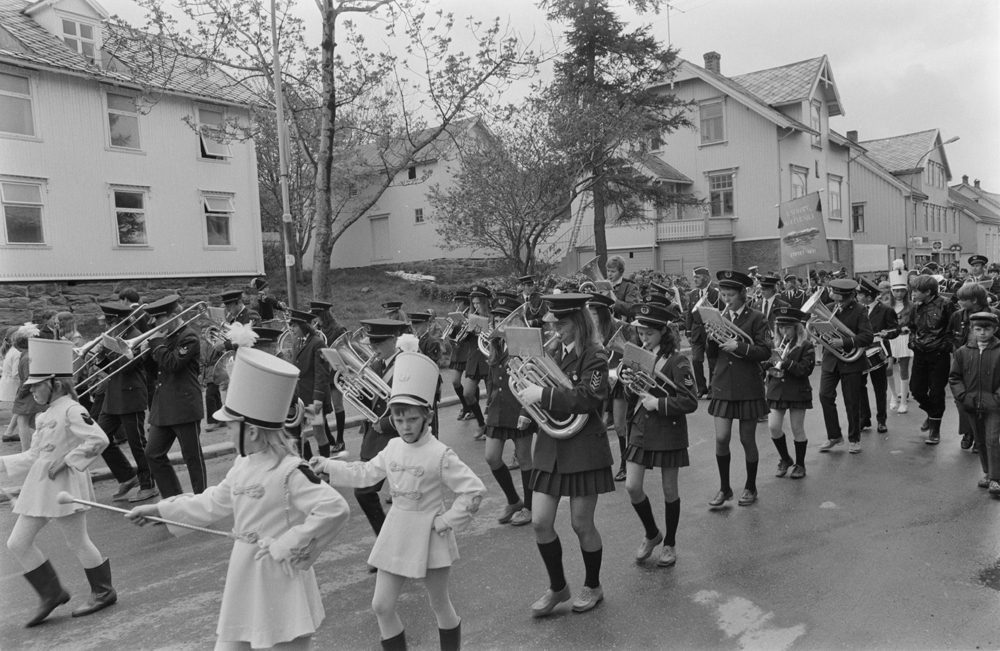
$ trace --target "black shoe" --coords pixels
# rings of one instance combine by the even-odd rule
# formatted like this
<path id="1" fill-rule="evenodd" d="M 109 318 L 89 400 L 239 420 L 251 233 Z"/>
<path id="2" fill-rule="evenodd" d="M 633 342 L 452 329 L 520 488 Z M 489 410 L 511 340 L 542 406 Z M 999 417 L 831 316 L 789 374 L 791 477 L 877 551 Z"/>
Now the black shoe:
<path id="1" fill-rule="evenodd" d="M 622 467 L 615 476 L 614 479 L 617 482 L 622 482 L 626 480 L 626 471 L 624 467 Z"/>
<path id="2" fill-rule="evenodd" d="M 866 420 L 861 423 L 860 427 L 862 430 L 869 429 L 873 426 L 870 420 Z"/>
<path id="3" fill-rule="evenodd" d="M 878 423 L 877 428 L 877 432 L 880 433 L 885 433 L 888 431 L 887 427 L 885 423 Z"/>
<path id="4" fill-rule="evenodd" d="M 55 608 L 66 603 L 71 599 L 70 594 L 63 589 L 56 573 L 50 562 L 46 560 L 42 565 L 24 574 L 25 579 L 29 582 L 41 598 L 41 604 L 34 617 L 27 623 L 25 627 L 33 627 L 43 622 Z"/>
<path id="5" fill-rule="evenodd" d="M 466 418 L 470 413 L 468 410 L 464 409 L 459 412 L 459 413 L 456 419 L 456 420 L 461 421 L 466 419 Z"/>
<path id="6" fill-rule="evenodd" d="M 341 443 L 336 443 L 331 448 L 331 454 L 336 454 L 345 450 L 345 444 Z"/>
<path id="7" fill-rule="evenodd" d="M 920 431 L 928 431 L 930 427 L 928 420 L 929 419 L 925 419 L 922 424 L 920 428 Z"/>
<path id="8" fill-rule="evenodd" d="M 961 449 L 966 450 L 970 449 L 974 442 L 974 437 L 971 433 L 967 433 L 963 435 L 961 442 Z"/>
<path id="9" fill-rule="evenodd" d="M 111 583 L 110 559 L 105 559 L 104 563 L 94 568 L 84 570 L 92 591 L 86 604 L 72 612 L 72 617 L 79 617 L 88 615 L 103 609 L 117 602 L 117 594 Z"/>

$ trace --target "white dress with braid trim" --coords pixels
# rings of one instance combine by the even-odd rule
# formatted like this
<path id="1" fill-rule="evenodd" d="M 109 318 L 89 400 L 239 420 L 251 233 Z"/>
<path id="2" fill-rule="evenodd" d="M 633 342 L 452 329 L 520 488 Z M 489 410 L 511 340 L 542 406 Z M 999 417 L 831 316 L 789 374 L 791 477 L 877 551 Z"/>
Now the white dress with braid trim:
<path id="1" fill-rule="evenodd" d="M 426 432 L 418 442 L 410 444 L 396 437 L 371 461 L 347 463 L 329 459 L 325 467 L 332 485 L 366 487 L 387 479 L 393 500 L 392 505 L 368 560 L 373 567 L 410 578 L 425 578 L 427 570 L 451 566 L 459 557 L 454 533 L 468 525 L 478 510 L 486 491 L 483 482 L 451 449 Z M 451 509 L 445 509 L 444 496 L 445 486 L 456 494 Z M 434 523 L 439 519 L 450 528 L 443 536 L 435 531 Z"/>

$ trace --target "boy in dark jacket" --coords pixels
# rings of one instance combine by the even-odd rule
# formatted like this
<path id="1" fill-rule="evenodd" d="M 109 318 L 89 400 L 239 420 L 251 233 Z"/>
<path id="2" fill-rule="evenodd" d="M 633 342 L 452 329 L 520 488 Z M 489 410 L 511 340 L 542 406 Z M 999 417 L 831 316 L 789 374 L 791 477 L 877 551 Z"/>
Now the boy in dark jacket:
<path id="1" fill-rule="evenodd" d="M 949 384 L 956 400 L 968 414 L 972 422 L 984 475 L 977 485 L 988 488 L 990 495 L 1000 495 L 1000 343 L 996 336 L 1000 317 L 990 312 L 977 312 L 970 317 L 974 340 L 956 350 L 949 375 Z"/>

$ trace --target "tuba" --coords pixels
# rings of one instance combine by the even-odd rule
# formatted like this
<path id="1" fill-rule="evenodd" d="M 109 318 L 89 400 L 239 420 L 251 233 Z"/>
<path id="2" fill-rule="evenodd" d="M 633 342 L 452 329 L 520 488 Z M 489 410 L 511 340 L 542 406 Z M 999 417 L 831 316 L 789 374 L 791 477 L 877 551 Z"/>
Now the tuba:
<path id="1" fill-rule="evenodd" d="M 512 326 L 521 327 L 528 327 L 527 321 L 525 320 L 524 315 L 527 305 L 523 303 L 514 310 L 498 324 L 488 332 L 480 332 L 477 338 L 477 342 L 479 350 L 485 357 L 489 357 L 490 353 L 490 341 L 495 338 L 503 336 L 507 328 Z"/>
<path id="2" fill-rule="evenodd" d="M 508 347 L 510 354 L 508 365 L 509 377 L 508 386 L 516 397 L 530 384 L 550 388 L 560 387 L 571 388 L 572 384 L 555 361 L 543 352 L 540 330 L 534 328 L 512 327 L 508 330 Z M 578 433 L 588 421 L 589 414 L 572 414 L 565 418 L 557 418 L 536 404 L 532 405 L 521 403 L 533 420 L 550 436 L 557 439 L 568 439 Z M 529 346 L 522 346 L 518 340 L 523 337 L 528 339 Z"/>
<path id="3" fill-rule="evenodd" d="M 856 362 L 867 353 L 865 348 L 859 348 L 849 355 L 840 350 L 835 349 L 831 344 L 833 340 L 843 336 L 854 337 L 855 333 L 842 323 L 828 307 L 821 302 L 823 288 L 819 288 L 803 305 L 801 311 L 812 315 L 805 327 L 808 334 L 835 357 L 846 363 Z"/>
<path id="4" fill-rule="evenodd" d="M 718 309 L 708 306 L 701 306 L 697 308 L 702 318 L 704 329 L 708 338 L 718 345 L 722 345 L 730 341 L 734 340 L 752 345 L 753 341 L 752 337 L 739 328 L 731 321 L 722 316 Z"/>
<path id="5" fill-rule="evenodd" d="M 368 420 L 373 423 L 384 417 L 388 411 L 388 400 L 391 395 L 391 389 L 378 373 L 369 368 L 378 356 L 368 345 L 361 342 L 362 328 L 356 331 L 343 334 L 333 343 L 332 347 L 321 349 L 322 354 L 335 371 L 334 386 L 343 394 L 344 398 Z"/>
<path id="6" fill-rule="evenodd" d="M 580 284 L 578 291 L 582 293 L 608 294 L 608 289 L 609 283 L 599 268 L 599 256 L 595 256 L 580 268 L 578 273 L 586 276 L 590 279 Z"/>

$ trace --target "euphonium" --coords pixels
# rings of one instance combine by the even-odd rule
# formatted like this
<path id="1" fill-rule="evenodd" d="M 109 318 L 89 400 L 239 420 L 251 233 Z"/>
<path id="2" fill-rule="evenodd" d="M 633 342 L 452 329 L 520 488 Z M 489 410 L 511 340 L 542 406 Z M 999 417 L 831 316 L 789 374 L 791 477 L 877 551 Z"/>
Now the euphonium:
<path id="1" fill-rule="evenodd" d="M 859 361 L 866 352 L 865 348 L 859 347 L 849 355 L 833 347 L 831 343 L 837 336 L 817 329 L 816 324 L 825 323 L 833 327 L 843 336 L 852 337 L 856 336 L 854 332 L 840 321 L 828 307 L 822 303 L 821 296 L 824 288 L 820 288 L 804 303 L 801 311 L 813 315 L 804 326 L 808 334 L 829 352 L 840 360 L 849 363 Z"/>
<path id="2" fill-rule="evenodd" d="M 753 341 L 752 337 L 743 331 L 727 318 L 723 317 L 718 321 L 704 321 L 703 326 L 708 337 L 710 339 L 718 345 L 722 345 L 732 340 L 740 341 L 752 345 Z"/>
<path id="3" fill-rule="evenodd" d="M 334 385 L 343 395 L 345 400 L 361 413 L 369 422 L 376 422 L 388 413 L 388 400 L 391 395 L 391 389 L 382 378 L 369 367 L 376 357 L 376 353 L 360 341 L 359 331 L 346 333 L 337 339 L 331 348 L 325 348 L 320 351 L 335 370 Z"/>
<path id="4" fill-rule="evenodd" d="M 525 359 L 511 357 L 508 362 L 509 378 L 508 386 L 516 397 L 530 384 L 550 388 L 562 386 L 569 388 L 572 384 L 555 362 L 549 356 L 544 356 Z M 589 414 L 574 414 L 562 419 L 557 418 L 536 404 L 530 405 L 521 402 L 522 405 L 536 423 L 549 435 L 557 439 L 568 439 L 578 433 L 588 421 Z"/>
<path id="5" fill-rule="evenodd" d="M 524 317 L 524 313 L 526 308 L 526 304 L 522 304 L 513 311 L 498 324 L 488 332 L 480 332 L 477 337 L 477 342 L 479 350 L 484 356 L 489 357 L 490 353 L 490 341 L 494 338 L 502 336 L 506 329 L 511 326 L 524 327 L 529 327 Z"/>
<path id="6" fill-rule="evenodd" d="M 631 343 L 627 343 L 624 348 L 623 359 L 617 369 L 617 374 L 623 387 L 634 394 L 639 395 L 647 393 L 654 396 L 661 397 L 672 393 L 676 395 L 682 391 L 690 393 L 687 389 L 683 389 L 679 387 L 665 375 L 655 368 L 658 361 L 653 353 Z M 642 369 L 641 356 L 654 358 L 647 361 L 647 369 L 651 363 L 653 369 L 652 374 Z"/>

